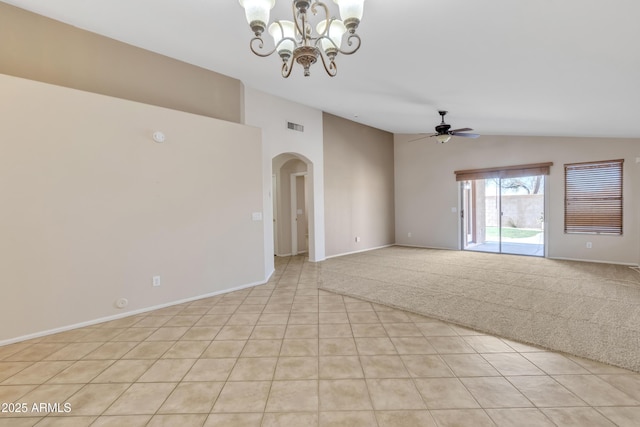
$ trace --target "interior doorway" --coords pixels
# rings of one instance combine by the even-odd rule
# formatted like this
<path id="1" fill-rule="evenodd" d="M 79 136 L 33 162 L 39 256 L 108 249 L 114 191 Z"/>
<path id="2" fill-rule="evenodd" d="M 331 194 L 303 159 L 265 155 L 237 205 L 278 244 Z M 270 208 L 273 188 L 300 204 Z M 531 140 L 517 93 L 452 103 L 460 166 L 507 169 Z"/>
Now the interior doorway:
<path id="1" fill-rule="evenodd" d="M 291 189 L 291 239 L 292 255 L 296 255 L 308 252 L 308 206 L 306 194 L 307 172 L 292 173 L 290 177 Z"/>
<path id="2" fill-rule="evenodd" d="M 302 254 L 310 254 L 310 245 L 314 243 L 310 231 L 311 220 L 310 215 L 312 190 L 310 188 L 311 182 L 308 178 L 308 167 L 307 163 L 295 155 L 287 153 L 275 157 L 272 162 L 273 225 L 274 239 L 274 255 L 279 256 L 288 256 Z"/>
<path id="3" fill-rule="evenodd" d="M 545 256 L 545 236 L 544 223 L 545 201 L 545 175 L 531 175 L 512 178 L 495 177 L 460 181 L 461 206 L 462 210 L 461 221 L 462 249 L 467 250 L 537 256 Z"/>

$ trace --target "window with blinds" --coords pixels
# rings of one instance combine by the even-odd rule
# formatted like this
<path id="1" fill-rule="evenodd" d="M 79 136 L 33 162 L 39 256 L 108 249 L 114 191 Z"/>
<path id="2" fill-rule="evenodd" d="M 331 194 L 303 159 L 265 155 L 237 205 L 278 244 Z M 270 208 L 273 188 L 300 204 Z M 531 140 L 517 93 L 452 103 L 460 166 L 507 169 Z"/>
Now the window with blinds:
<path id="1" fill-rule="evenodd" d="M 565 164 L 565 233 L 583 233 L 621 235 L 623 228 L 623 160 L 611 160 L 594 162 L 570 164 Z"/>

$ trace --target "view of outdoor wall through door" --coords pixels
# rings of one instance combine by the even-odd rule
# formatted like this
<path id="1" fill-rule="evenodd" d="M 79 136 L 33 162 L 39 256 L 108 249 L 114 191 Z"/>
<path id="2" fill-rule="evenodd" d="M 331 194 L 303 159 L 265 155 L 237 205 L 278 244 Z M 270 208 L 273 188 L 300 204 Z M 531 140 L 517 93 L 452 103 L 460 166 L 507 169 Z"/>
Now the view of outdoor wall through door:
<path id="1" fill-rule="evenodd" d="M 544 174 L 511 178 L 495 177 L 460 181 L 461 189 L 462 221 L 462 248 L 468 250 L 540 256 L 544 256 L 544 178 Z"/>

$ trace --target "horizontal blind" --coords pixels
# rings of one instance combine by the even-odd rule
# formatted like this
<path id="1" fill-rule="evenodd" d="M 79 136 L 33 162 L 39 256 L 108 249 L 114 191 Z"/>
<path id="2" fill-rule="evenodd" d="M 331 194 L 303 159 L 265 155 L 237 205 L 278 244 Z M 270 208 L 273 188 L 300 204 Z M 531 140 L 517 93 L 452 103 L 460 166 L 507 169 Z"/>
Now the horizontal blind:
<path id="1" fill-rule="evenodd" d="M 595 162 L 571 164 L 565 164 L 565 233 L 592 233 L 622 235 L 623 222 L 623 160 L 611 160 Z"/>

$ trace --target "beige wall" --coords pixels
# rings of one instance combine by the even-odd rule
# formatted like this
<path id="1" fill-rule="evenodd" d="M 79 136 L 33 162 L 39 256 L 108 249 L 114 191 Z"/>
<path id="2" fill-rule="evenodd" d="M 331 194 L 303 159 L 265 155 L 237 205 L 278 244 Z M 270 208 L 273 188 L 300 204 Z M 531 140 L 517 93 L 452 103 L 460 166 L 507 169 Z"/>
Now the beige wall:
<path id="1" fill-rule="evenodd" d="M 640 139 L 571 138 L 563 137 L 483 136 L 476 140 L 456 138 L 445 144 L 438 144 L 428 139 L 413 141 L 416 135 L 395 135 L 396 184 L 396 240 L 398 244 L 455 249 L 459 248 L 458 185 L 455 180 L 454 170 L 460 170 L 544 162 L 554 162 L 548 180 L 548 201 L 545 228 L 548 232 L 548 257 L 636 264 L 640 261 L 640 213 L 640 165 L 635 161 L 640 155 Z M 564 163 L 618 159 L 624 157 L 624 236 L 577 235 L 564 233 Z M 585 242 L 592 242 L 593 248 L 587 250 Z"/>
<path id="2" fill-rule="evenodd" d="M 394 222 L 394 187 L 393 138 L 392 134 L 325 113 L 323 117 L 324 141 L 325 206 L 326 251 L 328 257 L 393 244 L 395 239 Z M 355 241 L 356 237 L 360 237 L 360 242 Z"/>
<path id="3" fill-rule="evenodd" d="M 64 24 L 7 4 L 0 2 L 0 73 L 21 77 L 183 111 L 215 118 L 241 123 L 243 118 L 243 84 L 238 80 Z"/>
<path id="4" fill-rule="evenodd" d="M 263 222 L 252 220 L 252 212 L 262 212 L 262 153 L 259 129 L 200 116 L 0 74 L 0 149 L 0 193 L 3 199 L 0 214 L 0 277 L 2 296 L 0 300 L 0 343 L 47 331 L 254 284 L 265 281 Z M 155 143 L 150 136 L 158 129 L 167 134 L 165 143 Z M 113 303 L 121 297 L 129 299 L 129 306 L 121 311 Z M 161 275 L 161 287 L 152 287 L 152 276 Z"/>

